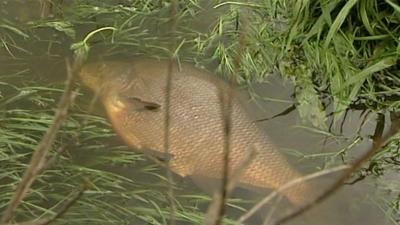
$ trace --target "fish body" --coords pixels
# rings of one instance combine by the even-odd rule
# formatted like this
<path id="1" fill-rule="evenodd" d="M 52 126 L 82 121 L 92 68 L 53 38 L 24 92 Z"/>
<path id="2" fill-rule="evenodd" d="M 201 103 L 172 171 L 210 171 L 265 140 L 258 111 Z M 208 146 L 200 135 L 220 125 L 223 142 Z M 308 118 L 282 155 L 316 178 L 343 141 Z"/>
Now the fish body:
<path id="1" fill-rule="evenodd" d="M 291 180 L 302 176 L 291 167 L 284 156 L 280 154 L 272 144 L 268 137 L 250 118 L 233 87 L 222 80 L 189 64 L 182 64 L 178 67 L 174 66 L 171 73 L 169 151 L 171 155 L 169 165 L 172 171 L 181 176 L 195 175 L 213 178 L 221 178 L 223 169 L 224 140 L 225 136 L 224 127 L 224 121 L 219 93 L 227 93 L 232 90 L 231 133 L 229 160 L 229 170 L 234 171 L 242 164 L 253 145 L 257 146 L 257 153 L 243 173 L 239 180 L 241 184 L 264 188 L 276 189 Z M 102 62 L 90 64 L 83 67 L 80 73 L 81 80 L 90 88 L 98 93 L 115 130 L 129 146 L 139 150 L 148 149 L 164 153 L 166 84 L 168 72 L 168 61 L 160 61 L 148 59 L 141 59 L 130 62 Z M 298 204 L 303 201 L 308 190 L 307 185 L 301 185 L 295 189 L 282 192 L 292 203 Z"/>

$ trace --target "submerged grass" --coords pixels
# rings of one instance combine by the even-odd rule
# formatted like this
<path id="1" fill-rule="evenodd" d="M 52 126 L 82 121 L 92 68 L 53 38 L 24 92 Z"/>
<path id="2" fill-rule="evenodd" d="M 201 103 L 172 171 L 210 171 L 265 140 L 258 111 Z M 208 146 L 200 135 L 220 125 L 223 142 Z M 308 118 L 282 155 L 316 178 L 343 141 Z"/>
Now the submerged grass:
<path id="1" fill-rule="evenodd" d="M 400 39 L 400 12 L 398 2 L 389 0 L 318 0 L 296 1 L 286 0 L 264 1 L 178 1 L 177 51 L 178 61 L 190 61 L 200 67 L 211 69 L 222 76 L 234 74 L 235 60 L 239 59 L 241 66 L 236 81 L 243 85 L 250 85 L 254 81 L 262 82 L 270 73 L 277 72 L 295 84 L 294 102 L 302 119 L 313 126 L 312 130 L 335 140 L 341 135 L 327 123 L 331 121 L 337 125 L 345 120 L 347 110 L 360 110 L 386 114 L 399 111 L 400 74 L 399 69 Z M 83 50 L 92 60 L 138 56 L 165 58 L 169 55 L 170 2 L 142 0 L 132 1 L 94 0 L 52 1 L 52 13 L 48 18 L 40 19 L 34 7 L 36 3 L 17 1 L 7 1 L 0 13 L 0 62 L 11 74 L 0 73 L 0 157 L 1 163 L 0 186 L 0 212 L 25 167 L 31 153 L 51 122 L 55 96 L 61 93 L 61 89 L 44 87 L 39 81 L 31 85 L 13 85 L 5 81 L 29 77 L 35 69 L 27 63 L 39 54 L 50 61 L 61 60 L 71 52 L 64 46 L 71 46 L 73 50 Z M 54 148 L 70 140 L 75 134 L 79 139 L 79 148 L 88 152 L 87 167 L 73 161 L 73 153 L 63 155 L 57 165 L 42 176 L 34 188 L 33 197 L 27 199 L 20 211 L 21 218 L 26 219 L 50 213 L 46 208 L 59 204 L 72 189 L 78 188 L 83 179 L 90 179 L 93 188 L 68 213 L 65 218 L 75 218 L 75 222 L 84 224 L 102 221 L 112 224 L 122 224 L 124 218 L 133 218 L 153 224 L 165 224 L 168 217 L 167 202 L 160 192 L 149 188 L 148 184 L 96 168 L 101 164 L 130 166 L 147 160 L 140 155 L 131 153 L 124 146 L 111 146 L 104 144 L 104 139 L 113 138 L 114 134 L 103 118 L 88 115 L 77 108 L 60 132 L 60 136 Z M 359 177 L 372 174 L 380 176 L 386 171 L 399 171 L 398 136 L 393 141 L 375 155 L 370 164 L 360 171 Z M 201 223 L 201 214 L 196 210 L 178 206 L 177 218 L 192 223 Z M 328 163 L 333 158 L 345 158 L 356 140 L 366 138 L 357 134 L 350 138 L 349 147 L 343 147 L 339 154 L 324 155 Z M 159 175 L 156 166 L 141 167 L 140 173 L 150 175 L 161 184 L 165 178 Z M 240 26 L 246 26 L 246 45 L 238 57 Z M 250 23 L 242 24 L 239 11 L 244 7 Z M 134 199 L 132 206 L 112 204 L 109 198 L 129 203 Z M 88 218 L 80 212 L 88 212 L 93 218 Z M 390 203 L 395 206 L 400 204 L 398 199 Z M 96 159 L 91 159 L 90 155 L 97 155 Z M 60 223 L 69 223 L 61 218 Z"/>
<path id="2" fill-rule="evenodd" d="M 160 168 L 148 161 L 143 155 L 132 152 L 127 147 L 119 145 L 115 140 L 115 135 L 107 121 L 101 117 L 85 115 L 76 108 L 60 131 L 56 142 L 52 147 L 51 155 L 61 146 L 68 144 L 67 150 L 59 157 L 56 163 L 37 179 L 30 193 L 17 210 L 17 221 L 25 221 L 54 215 L 57 210 L 84 182 L 90 184 L 90 188 L 84 192 L 82 198 L 56 223 L 63 224 L 134 224 L 144 222 L 151 224 L 166 224 L 169 212 L 167 199 L 164 192 L 166 181 L 164 177 L 160 176 Z M 23 90 L 37 90 L 29 96 L 26 95 L 12 102 L 8 101 L 12 93 L 5 91 L 0 102 L 4 103 L 0 109 L 0 198 L 0 211 L 3 211 L 10 198 L 14 188 L 20 181 L 21 177 L 38 142 L 52 122 L 54 101 L 62 90 L 57 88 L 40 88 L 27 86 Z M 201 212 L 192 208 L 190 201 L 185 201 L 183 197 L 180 201 L 176 217 L 178 221 L 186 221 L 192 224 L 200 224 L 203 217 Z M 116 171 L 124 171 L 128 170 L 132 171 L 131 175 L 119 175 Z M 13 85 L 1 84 L 10 87 L 10 90 L 23 89 Z M 79 154 L 79 159 L 73 156 Z"/>

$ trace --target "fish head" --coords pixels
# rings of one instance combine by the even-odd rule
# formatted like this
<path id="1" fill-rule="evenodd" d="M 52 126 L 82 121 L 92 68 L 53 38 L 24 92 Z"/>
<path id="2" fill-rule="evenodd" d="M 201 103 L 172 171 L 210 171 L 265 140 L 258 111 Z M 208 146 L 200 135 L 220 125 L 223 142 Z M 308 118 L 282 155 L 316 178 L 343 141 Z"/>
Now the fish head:
<path id="1" fill-rule="evenodd" d="M 146 86 L 142 76 L 148 75 L 142 71 L 149 71 L 144 67 L 138 67 L 136 63 L 114 62 L 100 62 L 83 66 L 79 74 L 81 81 L 99 97 L 110 120 L 116 132 L 128 145 L 137 149 L 154 149 L 154 151 L 160 151 L 163 141 L 158 137 L 162 136 L 163 128 L 163 115 L 161 112 L 162 103 L 153 100 L 147 86 Z M 157 65 L 150 64 L 154 67 Z M 156 135 L 153 133 L 161 133 Z"/>
<path id="2" fill-rule="evenodd" d="M 121 66 L 121 63 L 109 62 L 100 62 L 98 63 L 93 63 L 85 65 L 81 68 L 79 75 L 82 83 L 88 87 L 101 98 L 103 103 L 112 109 L 112 111 L 123 111 L 126 107 L 125 99 L 120 96 L 126 96 L 127 91 L 128 93 L 134 81 L 135 75 L 129 66 Z"/>
<path id="3" fill-rule="evenodd" d="M 114 90 L 123 91 L 129 88 L 130 81 L 134 74 L 129 70 L 119 64 L 111 62 L 101 62 L 97 63 L 93 63 L 85 65 L 81 68 L 79 75 L 83 83 L 95 92 L 103 95 L 110 94 L 109 92 Z"/>

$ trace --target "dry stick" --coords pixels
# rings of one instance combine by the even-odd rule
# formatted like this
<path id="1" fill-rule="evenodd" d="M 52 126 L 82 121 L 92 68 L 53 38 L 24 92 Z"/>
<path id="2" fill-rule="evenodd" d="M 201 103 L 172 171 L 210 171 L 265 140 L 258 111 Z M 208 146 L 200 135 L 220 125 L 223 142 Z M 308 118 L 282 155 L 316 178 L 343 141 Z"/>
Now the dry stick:
<path id="1" fill-rule="evenodd" d="M 58 160 L 59 156 L 63 154 L 66 150 L 68 145 L 64 145 L 60 147 L 59 147 L 54 155 L 50 158 L 46 160 L 46 161 L 39 172 L 40 173 L 41 173 L 46 170 L 50 168 L 50 167 L 54 165 L 54 163 Z"/>
<path id="2" fill-rule="evenodd" d="M 213 202 L 210 206 L 209 213 L 215 216 L 209 216 L 207 220 L 205 221 L 205 225 L 217 225 L 221 224 L 223 217 L 225 213 L 225 206 L 226 200 L 228 196 L 229 176 L 230 178 L 229 169 L 229 159 L 231 139 L 231 125 L 232 121 L 231 117 L 232 103 L 232 97 L 233 93 L 232 88 L 228 88 L 227 97 L 219 88 L 221 111 L 223 122 L 224 134 L 223 157 L 222 180 L 221 190 L 215 194 L 213 198 Z M 215 206 L 212 205 L 215 204 Z"/>
<path id="3" fill-rule="evenodd" d="M 42 170 L 42 168 L 46 166 L 46 157 L 56 137 L 57 132 L 63 123 L 67 118 L 68 110 L 74 99 L 75 95 L 73 91 L 73 86 L 74 76 L 77 70 L 77 66 L 75 62 L 73 70 L 67 60 L 67 75 L 68 75 L 65 86 L 64 92 L 59 102 L 53 122 L 41 140 L 35 151 L 32 156 L 30 163 L 23 176 L 21 181 L 17 187 L 5 211 L 4 211 L 0 221 L 0 224 L 5 224 L 9 222 L 13 217 L 16 209 L 22 201 L 27 194 L 31 186 L 35 180 Z"/>
<path id="4" fill-rule="evenodd" d="M 232 191 L 239 180 L 252 161 L 260 151 L 260 147 L 258 143 L 255 143 L 249 150 L 244 158 L 243 162 L 239 165 L 237 169 L 230 175 L 227 186 L 227 190 L 228 194 Z"/>
<path id="5" fill-rule="evenodd" d="M 75 204 L 82 196 L 84 192 L 88 189 L 89 186 L 86 184 L 84 184 L 82 188 L 77 192 L 75 193 L 73 197 L 68 200 L 58 211 L 55 215 L 49 218 L 42 219 L 30 221 L 23 222 L 15 224 L 11 224 L 14 225 L 47 225 L 59 218 L 65 213 L 69 210 L 69 208 Z"/>
<path id="6" fill-rule="evenodd" d="M 221 89 L 218 90 L 219 95 L 219 99 L 221 107 L 221 113 L 223 121 L 224 131 L 224 138 L 223 159 L 222 184 L 220 193 L 216 193 L 213 198 L 213 201 L 209 207 L 207 215 L 207 218 L 204 223 L 206 225 L 217 225 L 221 224 L 223 218 L 225 213 L 225 203 L 230 191 L 229 188 L 233 189 L 235 182 L 229 182 L 229 179 L 231 179 L 229 172 L 229 159 L 231 139 L 232 119 L 232 106 L 233 90 L 232 88 L 233 78 L 239 76 L 240 64 L 243 53 L 245 46 L 245 37 L 244 37 L 246 24 L 239 24 L 238 22 L 239 48 L 237 54 L 234 60 L 234 70 L 232 76 L 229 80 L 229 84 L 230 86 L 227 90 L 227 94 L 223 93 Z M 243 19 L 242 18 L 243 23 L 248 22 Z"/>
<path id="7" fill-rule="evenodd" d="M 45 225 L 49 224 L 59 218 L 65 213 L 69 210 L 69 208 L 75 204 L 82 196 L 84 193 L 90 186 L 86 181 L 82 186 L 79 191 L 74 194 L 58 211 L 54 216 L 46 220 L 39 224 L 37 225 Z"/>
<path id="8" fill-rule="evenodd" d="M 164 150 L 167 156 L 169 155 L 170 141 L 170 105 L 171 99 L 170 99 L 172 83 L 172 75 L 174 67 L 176 63 L 176 58 L 175 54 L 177 43 L 176 37 L 177 23 L 177 9 L 178 5 L 176 0 L 171 0 L 171 9 L 170 13 L 171 19 L 171 25 L 170 30 L 171 34 L 170 41 L 170 56 L 168 66 L 166 85 L 165 108 L 165 112 L 164 143 Z M 176 210 L 176 205 L 174 199 L 173 179 L 171 170 L 170 169 L 170 160 L 166 160 L 165 164 L 167 168 L 166 170 L 166 174 L 168 182 L 168 197 L 170 204 L 170 225 L 174 225 L 176 220 L 175 216 Z"/>
<path id="9" fill-rule="evenodd" d="M 40 219 L 41 220 L 28 221 L 16 224 L 12 224 L 15 225 L 47 225 L 53 222 L 60 217 L 69 210 L 69 208 L 73 206 L 82 196 L 87 189 L 88 189 L 90 185 L 86 182 L 87 183 L 84 183 L 80 189 L 60 208 L 55 215 L 48 218 Z"/>
<path id="10" fill-rule="evenodd" d="M 269 207 L 268 215 L 267 213 L 263 224 L 264 225 L 269 225 L 271 221 L 272 221 L 274 217 L 273 216 L 275 212 L 278 208 L 279 203 L 282 201 L 283 197 L 282 195 L 278 195 L 278 197 L 274 199 L 276 200 L 271 204 L 271 207 Z"/>
<path id="11" fill-rule="evenodd" d="M 350 166 L 346 165 L 342 165 L 344 166 L 340 166 L 325 170 L 324 170 L 317 172 L 301 177 L 292 180 L 281 186 L 277 189 L 272 192 L 252 208 L 245 214 L 240 217 L 236 224 L 237 225 L 241 224 L 242 223 L 248 219 L 264 206 L 281 193 L 287 189 L 292 188 L 297 185 L 319 177 L 338 172 L 343 170 L 350 169 Z"/>
<path id="12" fill-rule="evenodd" d="M 309 203 L 298 208 L 289 214 L 280 219 L 281 220 L 276 221 L 275 225 L 280 225 L 293 219 L 297 217 L 311 209 L 318 204 L 322 202 L 337 191 L 350 176 L 366 161 L 375 154 L 375 152 L 379 149 L 395 134 L 396 134 L 400 127 L 400 119 L 392 122 L 393 123 L 389 131 L 382 137 L 378 138 L 366 153 L 355 161 L 351 166 L 349 170 L 348 170 L 341 176 L 339 178 L 336 182 L 320 195 L 313 201 Z"/>
<path id="13" fill-rule="evenodd" d="M 51 8 L 51 4 L 53 4 L 49 1 L 51 0 L 39 0 L 40 4 L 40 13 L 41 19 L 45 19 L 49 16 Z"/>
<path id="14" fill-rule="evenodd" d="M 259 146 L 254 146 L 254 148 L 250 148 L 244 159 L 235 171 L 233 171 L 232 175 L 229 177 L 228 182 L 226 186 L 226 192 L 228 196 L 233 190 L 240 178 L 243 174 L 254 158 L 259 151 Z M 205 225 L 214 224 L 215 224 L 216 219 L 219 215 L 219 210 L 220 204 L 223 199 L 222 200 L 222 195 L 218 192 L 216 192 L 213 197 L 213 201 L 212 202 L 208 208 L 206 219 L 203 224 Z"/>

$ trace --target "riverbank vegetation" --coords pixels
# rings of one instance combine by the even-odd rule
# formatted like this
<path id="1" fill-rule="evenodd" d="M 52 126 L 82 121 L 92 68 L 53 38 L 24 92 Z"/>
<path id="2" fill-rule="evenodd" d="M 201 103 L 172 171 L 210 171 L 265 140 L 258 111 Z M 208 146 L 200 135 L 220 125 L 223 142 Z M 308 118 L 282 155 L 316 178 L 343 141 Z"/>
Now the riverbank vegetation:
<path id="1" fill-rule="evenodd" d="M 391 125 L 399 119 L 400 63 L 400 5 L 394 0 L 336 0 L 332 1 L 318 0 L 294 1 L 286 0 L 264 1 L 178 1 L 176 16 L 176 30 L 172 37 L 171 1 L 124 0 L 28 1 L 10 1 L 2 0 L 0 10 L 0 211 L 4 211 L 30 160 L 31 155 L 52 123 L 57 102 L 63 92 L 62 83 L 66 76 L 65 59 L 79 55 L 81 59 L 91 61 L 143 56 L 167 59 L 171 54 L 171 37 L 177 41 L 173 53 L 179 62 L 189 62 L 233 80 L 250 91 L 250 95 L 256 100 L 259 96 L 251 92 L 253 83 L 263 82 L 272 74 L 277 74 L 293 84 L 293 102 L 286 113 L 296 108 L 304 124 L 310 124 L 309 129 L 330 138 L 342 137 L 342 126 L 351 111 L 359 111 L 363 121 L 376 121 L 376 129 L 369 136 L 358 132 L 344 138 L 349 142 L 345 149 L 327 159 L 342 163 L 352 162 L 354 155 L 349 153 L 358 140 L 371 138 L 371 143 L 379 141 Z M 78 199 L 56 222 L 60 224 L 125 224 L 133 218 L 149 224 L 167 224 L 171 212 L 168 208 L 170 201 L 165 196 L 166 179 L 160 168 L 142 155 L 132 152 L 118 140 L 104 117 L 92 115 L 91 101 L 82 97 L 86 90 L 81 88 L 66 120 L 59 130 L 46 158 L 53 163 L 37 178 L 27 196 L 18 207 L 14 219 L 20 222 L 57 215 L 71 200 Z M 394 135 L 389 142 L 384 144 L 352 178 L 357 181 L 369 176 L 380 177 L 400 171 L 399 135 Z M 201 224 L 204 216 L 199 208 L 212 200 L 207 195 L 189 193 L 176 196 L 175 219 L 192 224 Z M 391 211 L 388 215 L 393 221 L 400 218 L 400 186 L 388 185 L 382 188 L 393 197 L 385 199 L 386 205 Z M 135 175 L 121 175 L 118 170 L 132 166 Z M 231 199 L 228 203 L 239 211 L 243 210 L 239 200 Z M 84 155 L 74 159 L 74 153 L 85 151 Z M 227 219 L 225 223 L 233 223 L 233 219 Z M 106 171 L 101 165 L 109 165 Z"/>

